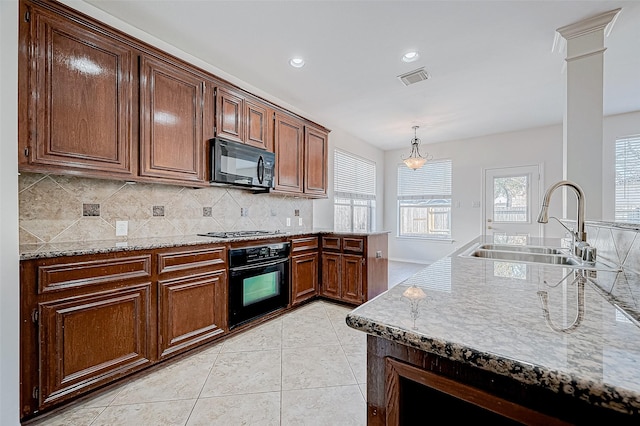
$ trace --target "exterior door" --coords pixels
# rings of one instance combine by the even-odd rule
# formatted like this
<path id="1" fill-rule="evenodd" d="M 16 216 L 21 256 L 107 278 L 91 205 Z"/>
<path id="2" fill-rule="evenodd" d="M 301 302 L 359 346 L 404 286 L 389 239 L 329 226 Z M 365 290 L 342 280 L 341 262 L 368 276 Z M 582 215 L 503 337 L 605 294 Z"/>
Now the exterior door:
<path id="1" fill-rule="evenodd" d="M 528 242 L 526 237 L 540 237 L 542 228 L 536 219 L 540 208 L 540 196 L 541 174 L 539 165 L 486 169 L 484 173 L 484 194 L 483 234 L 504 237 L 504 242 L 524 244 Z"/>

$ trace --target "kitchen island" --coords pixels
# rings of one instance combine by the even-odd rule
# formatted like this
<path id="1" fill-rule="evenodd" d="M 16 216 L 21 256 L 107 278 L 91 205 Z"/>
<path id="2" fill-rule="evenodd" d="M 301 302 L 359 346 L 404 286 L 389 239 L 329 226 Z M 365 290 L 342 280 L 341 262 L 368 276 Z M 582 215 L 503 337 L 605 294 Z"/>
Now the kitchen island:
<path id="1" fill-rule="evenodd" d="M 640 416 L 640 332 L 638 311 L 623 308 L 625 295 L 633 298 L 633 291 L 618 291 L 640 285 L 640 276 L 633 271 L 583 271 L 555 265 L 508 262 L 458 256 L 474 244 L 494 242 L 492 237 L 482 236 L 351 312 L 346 319 L 348 326 L 368 333 L 368 424 L 394 424 L 409 421 L 419 415 L 434 415 L 439 409 L 448 417 L 460 415 L 460 419 L 485 419 L 495 423 L 505 420 L 535 424 L 579 424 L 599 422 L 638 423 Z M 528 243 L 560 247 L 561 240 L 539 239 Z M 625 306 L 635 306 L 632 300 Z"/>

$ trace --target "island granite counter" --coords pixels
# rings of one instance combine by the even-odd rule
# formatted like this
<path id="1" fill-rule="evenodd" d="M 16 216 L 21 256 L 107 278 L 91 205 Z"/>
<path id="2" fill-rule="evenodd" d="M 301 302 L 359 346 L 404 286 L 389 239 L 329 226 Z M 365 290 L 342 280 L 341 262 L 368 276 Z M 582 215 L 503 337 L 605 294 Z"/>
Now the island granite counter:
<path id="1" fill-rule="evenodd" d="M 640 276 L 631 270 L 586 272 L 561 266 L 497 261 L 458 256 L 474 244 L 491 241 L 492 237 L 483 236 L 476 239 L 454 253 L 425 268 L 407 280 L 352 311 L 346 318 L 348 326 L 368 333 L 368 424 L 394 424 L 428 411 L 432 416 L 438 409 L 446 411 L 447 418 L 458 413 L 465 413 L 475 420 L 497 413 L 524 423 L 593 424 L 598 421 L 639 424 L 640 418 L 640 332 L 638 311 L 620 309 L 625 297 L 633 298 L 640 284 Z M 560 240 L 546 239 L 529 243 L 560 247 Z M 636 306 L 629 299 L 626 306 Z"/>

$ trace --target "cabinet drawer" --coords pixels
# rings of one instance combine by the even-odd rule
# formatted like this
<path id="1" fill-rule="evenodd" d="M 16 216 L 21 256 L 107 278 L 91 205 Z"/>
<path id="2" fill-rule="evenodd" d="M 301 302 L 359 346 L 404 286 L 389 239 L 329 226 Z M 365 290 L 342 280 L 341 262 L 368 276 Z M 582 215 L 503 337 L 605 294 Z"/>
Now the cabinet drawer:
<path id="1" fill-rule="evenodd" d="M 360 253 L 364 253 L 364 238 L 343 237 L 343 252 Z"/>
<path id="2" fill-rule="evenodd" d="M 341 248 L 341 238 L 339 237 L 327 236 L 323 236 L 322 239 L 322 246 L 323 250 L 334 250 L 339 251 Z"/>
<path id="3" fill-rule="evenodd" d="M 142 255 L 121 258 L 93 260 L 70 263 L 38 266 L 38 289 L 39 293 L 58 291 L 81 286 L 102 284 L 111 282 L 151 276 L 151 255 Z"/>
<path id="4" fill-rule="evenodd" d="M 314 250 L 318 249 L 318 237 L 314 236 L 312 237 L 297 238 L 291 240 L 291 251 L 295 253 L 296 252 L 304 251 L 309 250 Z"/>
<path id="5" fill-rule="evenodd" d="M 185 250 L 177 252 L 165 253 L 158 254 L 158 273 L 160 274 L 196 268 L 217 266 L 221 269 L 224 268 L 226 260 L 226 251 L 225 247 L 210 248 L 191 250 Z"/>

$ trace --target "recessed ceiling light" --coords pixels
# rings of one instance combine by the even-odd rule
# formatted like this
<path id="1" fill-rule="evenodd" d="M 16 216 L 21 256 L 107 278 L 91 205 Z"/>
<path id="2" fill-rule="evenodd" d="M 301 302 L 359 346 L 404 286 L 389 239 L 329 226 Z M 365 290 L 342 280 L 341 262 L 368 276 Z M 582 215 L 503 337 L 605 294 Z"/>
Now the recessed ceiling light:
<path id="1" fill-rule="evenodd" d="M 289 62 L 292 67 L 299 68 L 303 67 L 305 64 L 305 62 L 303 58 L 297 57 L 291 58 Z"/>
<path id="2" fill-rule="evenodd" d="M 414 51 L 410 51 L 410 52 L 405 53 L 402 58 L 402 61 L 407 62 L 412 62 L 418 59 L 420 57 L 419 56 L 418 52 Z"/>

